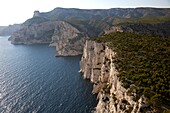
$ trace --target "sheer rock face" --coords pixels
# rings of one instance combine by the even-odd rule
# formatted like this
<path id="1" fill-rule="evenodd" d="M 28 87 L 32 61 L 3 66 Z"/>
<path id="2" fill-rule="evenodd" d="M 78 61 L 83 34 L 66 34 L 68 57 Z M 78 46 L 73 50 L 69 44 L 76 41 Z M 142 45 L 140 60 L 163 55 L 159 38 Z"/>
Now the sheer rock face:
<path id="1" fill-rule="evenodd" d="M 9 39 L 10 40 L 12 44 L 35 44 L 50 43 L 51 41 L 51 36 L 53 35 L 55 26 L 54 22 L 46 22 L 39 24 L 35 24 L 28 26 L 26 26 L 13 34 Z"/>
<path id="2" fill-rule="evenodd" d="M 133 113 L 138 113 L 144 108 L 146 109 L 148 106 L 146 102 L 146 100 L 143 96 L 139 98 L 139 100 L 134 101 L 135 95 L 136 94 L 132 94 L 128 93 L 129 89 L 125 89 L 123 86 L 121 81 L 119 80 L 118 75 L 119 72 L 116 70 L 115 65 L 113 62 L 115 59 L 116 52 L 115 52 L 109 48 L 106 44 L 102 43 L 98 43 L 94 41 L 86 41 L 84 48 L 83 55 L 80 62 L 80 72 L 82 72 L 85 79 L 89 79 L 92 83 L 94 83 L 93 89 L 93 93 L 98 93 L 98 99 L 99 101 L 96 108 L 96 113 L 126 113 L 124 112 Z"/>
<path id="3" fill-rule="evenodd" d="M 53 22 L 45 22 L 38 24 L 34 24 L 26 26 L 13 34 L 9 39 L 10 40 L 12 44 L 42 44 L 47 43 L 45 44 L 50 44 L 50 46 L 55 46 L 58 54 L 56 55 L 67 56 L 72 56 L 82 54 L 83 48 L 85 41 L 88 37 L 88 36 L 81 32 L 77 29 L 69 24 L 63 21 L 57 21 Z"/>
<path id="4" fill-rule="evenodd" d="M 33 17 L 25 21 L 24 23 L 7 27 L 4 31 L 8 34 L 4 34 L 1 28 L 0 35 L 12 35 L 9 39 L 13 44 L 39 44 L 46 43 L 56 47 L 57 55 L 60 56 L 72 56 L 82 54 L 83 47 L 86 39 L 89 37 L 95 37 L 103 35 L 106 30 L 106 34 L 114 31 L 116 32 L 118 31 L 123 32 L 128 30 L 137 32 L 140 31 L 143 26 L 141 28 L 138 24 L 137 27 L 133 25 L 122 27 L 112 27 L 115 22 L 119 22 L 117 17 L 124 18 L 134 18 L 155 17 L 169 17 L 170 13 L 170 9 L 150 8 L 123 8 L 104 9 L 84 10 L 72 8 L 64 9 L 66 8 L 56 8 L 49 12 L 43 12 L 35 11 Z M 162 26 L 162 28 L 166 28 L 163 31 L 157 32 L 155 28 L 154 32 L 161 35 L 166 34 L 169 36 L 169 28 Z M 152 32 L 152 30 L 155 26 L 148 30 Z M 136 28 L 140 28 L 139 30 L 135 31 Z M 144 32 L 148 33 L 147 28 Z M 96 67 L 96 74 L 98 70 Z"/>
<path id="5" fill-rule="evenodd" d="M 52 46 L 56 46 L 57 54 L 58 52 L 57 56 L 73 56 L 77 55 L 82 54 L 83 49 L 83 45 L 84 45 L 86 39 L 88 39 L 88 36 L 81 32 L 77 29 L 71 25 L 67 23 L 62 21 L 57 21 L 59 22 L 56 22 L 54 33 L 52 37 L 52 41 L 50 45 Z"/>

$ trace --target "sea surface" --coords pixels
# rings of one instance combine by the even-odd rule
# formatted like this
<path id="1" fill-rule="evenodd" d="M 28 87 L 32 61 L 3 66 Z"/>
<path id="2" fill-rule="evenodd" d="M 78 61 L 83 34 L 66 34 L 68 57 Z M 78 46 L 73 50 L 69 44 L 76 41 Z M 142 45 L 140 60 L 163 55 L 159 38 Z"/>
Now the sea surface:
<path id="1" fill-rule="evenodd" d="M 92 95 L 92 84 L 88 81 L 83 79 L 83 78 L 79 72 L 79 66 L 80 56 L 72 57 L 55 57 L 56 51 L 55 53 L 55 48 L 51 48 L 46 45 L 13 45 L 8 41 L 8 37 L 0 37 L 0 113 L 89 113 L 93 110 L 97 103 L 96 99 L 96 95 Z"/>

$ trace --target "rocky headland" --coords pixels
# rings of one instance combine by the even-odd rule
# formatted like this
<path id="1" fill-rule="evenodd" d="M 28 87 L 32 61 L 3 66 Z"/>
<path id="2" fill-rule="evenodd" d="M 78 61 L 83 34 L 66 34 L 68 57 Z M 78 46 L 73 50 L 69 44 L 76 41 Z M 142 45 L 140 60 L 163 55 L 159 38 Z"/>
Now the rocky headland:
<path id="1" fill-rule="evenodd" d="M 86 39 L 88 39 L 88 36 L 77 29 L 71 25 L 66 22 L 62 21 L 56 21 L 52 22 L 44 22 L 39 24 L 35 24 L 28 26 L 25 27 L 14 33 L 9 39 L 10 40 L 12 44 L 28 44 L 26 45 L 35 44 L 50 44 L 50 46 L 52 46 L 56 47 L 58 57 L 59 56 L 73 56 L 77 55 L 82 54 L 83 46 L 81 45 L 84 45 Z"/>
<path id="2" fill-rule="evenodd" d="M 169 72 L 169 61 L 168 57 L 170 54 L 169 50 L 170 22 L 170 9 L 166 8 L 165 9 L 155 8 L 117 8 L 102 10 L 91 10 L 71 9 L 57 8 L 49 12 L 43 13 L 35 10 L 33 17 L 25 21 L 20 29 L 13 33 L 9 39 L 12 44 L 49 44 L 49 46 L 56 47 L 57 56 L 73 56 L 83 54 L 80 63 L 80 71 L 85 79 L 89 79 L 94 84 L 93 93 L 97 93 L 99 101 L 96 108 L 96 113 L 142 113 L 154 113 L 170 109 L 170 105 L 164 103 L 169 103 L 169 84 L 170 79 L 167 75 Z M 123 38 L 117 38 L 118 43 L 111 43 L 112 35 L 113 32 L 123 32 Z M 155 38 L 147 38 L 147 35 L 155 36 Z M 97 42 L 99 36 L 103 41 Z M 137 41 L 133 41 L 137 38 L 142 39 Z M 144 39 L 141 37 L 145 37 L 143 34 L 147 34 Z M 117 57 L 120 52 L 121 56 Z M 122 34 L 117 36 L 122 37 Z M 104 36 L 110 37 L 108 39 Z M 122 46 L 121 43 L 125 43 Z"/>
<path id="3" fill-rule="evenodd" d="M 82 57 L 80 63 L 80 71 L 85 79 L 89 79 L 93 84 L 93 92 L 98 94 L 97 98 L 98 102 L 95 113 L 151 113 L 168 112 L 168 109 L 170 109 L 170 105 L 168 103 L 170 102 L 169 93 L 167 92 L 169 88 L 169 81 L 170 79 L 168 70 L 170 65 L 170 61 L 167 54 L 170 54 L 169 50 L 170 46 L 169 39 L 152 38 L 151 36 L 129 34 L 125 35 L 127 33 L 119 34 L 118 32 L 118 36 L 116 33 L 106 35 L 100 39 L 95 40 L 87 40 L 85 44 Z M 166 48 L 163 52 L 156 49 Z M 158 45 L 151 45 L 156 43 Z M 126 39 L 124 41 L 120 39 Z M 163 91 L 162 88 L 166 88 Z M 161 78 L 165 77 L 166 79 Z M 159 65 L 163 67 L 159 67 Z M 114 41 L 114 43 L 111 42 Z"/>
<path id="4" fill-rule="evenodd" d="M 124 88 L 123 84 L 122 86 L 122 81 L 119 79 L 118 74 L 119 73 L 114 63 L 116 52 L 109 48 L 106 44 L 102 43 L 98 43 L 94 41 L 86 41 L 82 58 L 80 62 L 80 68 L 84 78 L 86 79 L 90 79 L 90 81 L 94 84 L 93 89 L 93 93 L 97 93 L 98 102 L 95 113 L 120 113 L 118 112 L 125 113 L 138 113 L 140 112 L 142 108 L 148 107 L 146 100 L 142 95 L 139 100 L 135 101 L 133 100 L 134 96 L 131 96 L 128 92 L 129 89 Z"/>
<path id="5" fill-rule="evenodd" d="M 11 37 L 9 39 L 12 44 L 43 44 L 45 43 L 50 45 L 56 47 L 57 55 L 60 56 L 72 56 L 81 54 L 84 46 L 85 40 L 91 38 L 100 36 L 107 33 L 112 32 L 115 27 L 119 28 L 119 30 L 126 31 L 136 32 L 149 33 L 153 32 L 152 27 L 156 29 L 154 25 L 146 24 L 146 25 L 142 23 L 145 18 L 149 21 L 149 18 L 157 18 L 154 24 L 167 22 L 170 15 L 170 9 L 150 8 L 116 8 L 104 10 L 101 9 L 97 10 L 88 10 L 76 9 L 72 8 L 70 9 L 60 8 L 56 8 L 49 12 L 43 12 L 35 11 L 33 17 L 27 20 L 14 30 L 16 31 L 11 33 Z M 136 24 L 125 24 L 117 26 L 119 24 L 136 21 L 136 19 L 139 20 L 143 19 L 141 23 L 143 26 Z M 148 27 L 149 25 L 150 30 L 142 29 Z M 162 36 L 161 32 L 156 32 Z M 139 30 L 135 29 L 141 26 Z M 163 31 L 167 32 L 168 28 Z M 155 26 L 158 28 L 161 26 Z M 9 27 L 6 28 L 10 31 L 9 28 Z"/>
<path id="6" fill-rule="evenodd" d="M 85 40 L 87 40 L 89 38 L 85 33 L 81 32 L 77 29 L 71 25 L 63 21 L 57 21 L 55 27 L 54 34 L 53 32 L 52 40 L 50 44 L 50 46 L 55 46 L 56 48 L 57 53 L 58 51 L 58 56 L 73 56 L 82 54 L 83 48 L 83 44 L 84 46 Z"/>
<path id="7" fill-rule="evenodd" d="M 51 36 L 53 35 L 55 24 L 54 26 L 54 22 L 43 22 L 45 23 L 38 24 L 34 24 L 30 26 L 26 26 L 23 28 L 13 33 L 9 39 L 9 42 L 10 40 L 12 44 L 34 44 L 49 43 L 51 42 Z"/>

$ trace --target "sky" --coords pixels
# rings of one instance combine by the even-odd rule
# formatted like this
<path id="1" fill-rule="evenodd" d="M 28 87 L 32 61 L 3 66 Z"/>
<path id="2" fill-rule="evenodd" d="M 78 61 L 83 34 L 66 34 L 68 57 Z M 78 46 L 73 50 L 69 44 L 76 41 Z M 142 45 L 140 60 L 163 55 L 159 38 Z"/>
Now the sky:
<path id="1" fill-rule="evenodd" d="M 170 8 L 170 0 L 0 0 L 0 26 L 4 26 L 11 25 L 17 23 L 22 23 L 33 16 L 33 12 L 36 10 L 38 10 L 41 12 L 47 12 L 52 10 L 57 7 L 70 8 L 90 9 L 100 9 L 119 8 L 126 8 L 145 7 L 153 7 L 166 8 Z"/>

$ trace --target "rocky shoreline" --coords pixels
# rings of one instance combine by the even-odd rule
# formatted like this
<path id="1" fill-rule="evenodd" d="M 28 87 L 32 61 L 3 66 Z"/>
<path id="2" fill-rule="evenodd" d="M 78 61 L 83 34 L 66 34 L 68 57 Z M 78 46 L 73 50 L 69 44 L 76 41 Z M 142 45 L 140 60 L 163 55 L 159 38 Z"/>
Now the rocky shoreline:
<path id="1" fill-rule="evenodd" d="M 139 100 L 134 101 L 134 96 L 130 95 L 129 90 L 131 89 L 127 89 L 123 87 L 122 83 L 119 79 L 117 75 L 119 73 L 115 67 L 115 65 L 113 62 L 115 59 L 116 52 L 111 49 L 104 43 L 98 43 L 94 41 L 86 41 L 85 47 L 84 48 L 83 55 L 80 62 L 80 70 L 83 75 L 84 79 L 88 79 L 94 84 L 93 87 L 93 93 L 97 93 L 98 94 L 97 98 L 98 102 L 95 113 L 119 113 L 119 112 L 123 113 L 127 112 L 130 113 L 140 113 L 143 109 L 147 109 L 148 105 L 146 101 L 146 98 L 143 96 L 140 97 Z"/>
<path id="2" fill-rule="evenodd" d="M 27 45 L 36 44 L 49 44 L 49 46 L 57 47 L 56 48 L 57 55 L 62 56 L 73 56 L 77 55 L 82 54 L 83 46 L 85 42 L 85 40 L 89 38 L 88 36 L 71 25 L 66 22 L 62 21 L 56 21 L 54 22 L 45 22 L 37 25 L 37 24 L 25 27 L 14 33 L 9 39 L 9 42 L 10 40 L 12 44 L 18 44 L 16 45 L 23 44 Z"/>
<path id="3" fill-rule="evenodd" d="M 156 36 L 161 37 L 166 37 L 170 36 L 170 23 L 169 19 L 162 18 L 166 20 L 159 20 L 161 16 L 169 17 L 170 13 L 166 13 L 169 9 L 143 8 L 112 9 L 104 10 L 91 10 L 69 9 L 58 8 L 46 13 L 41 13 L 35 10 L 33 18 L 29 19 L 22 24 L 22 28 L 13 33 L 9 39 L 12 44 L 24 44 L 28 45 L 35 44 L 49 44 L 49 46 L 56 48 L 56 57 L 61 57 L 82 55 L 80 63 L 80 71 L 85 79 L 89 79 L 94 85 L 92 93 L 98 94 L 98 99 L 99 101 L 95 113 L 117 113 L 121 112 L 122 113 L 126 112 L 131 113 L 139 113 L 144 109 L 149 112 L 148 105 L 144 96 L 141 96 L 138 100 L 134 100 L 135 92 L 132 96 L 129 92 L 130 89 L 123 88 L 122 81 L 118 77 L 118 71 L 115 66 L 114 62 L 116 53 L 113 49 L 109 48 L 106 43 L 99 43 L 88 39 L 100 36 L 114 32 L 132 32 L 138 34 L 147 34 Z M 145 23 L 145 19 L 150 22 L 153 18 L 147 18 L 151 16 L 156 16 L 158 21 L 154 23 Z M 130 22 L 136 20 L 136 23 Z"/>

